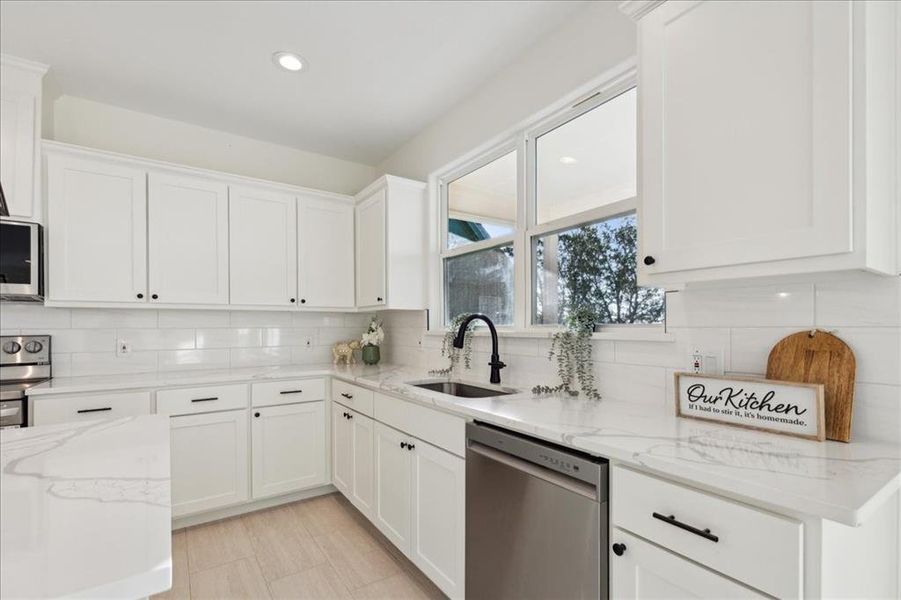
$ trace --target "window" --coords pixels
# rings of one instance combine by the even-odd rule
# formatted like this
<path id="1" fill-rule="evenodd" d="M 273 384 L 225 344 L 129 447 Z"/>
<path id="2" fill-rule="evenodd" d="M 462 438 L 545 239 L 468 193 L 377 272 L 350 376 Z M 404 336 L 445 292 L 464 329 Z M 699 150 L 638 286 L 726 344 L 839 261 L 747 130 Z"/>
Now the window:
<path id="1" fill-rule="evenodd" d="M 638 286 L 636 261 L 638 229 L 636 210 L 637 166 L 637 94 L 633 85 L 623 80 L 519 133 L 513 139 L 438 179 L 444 217 L 442 247 L 443 316 L 445 324 L 461 313 L 482 312 L 499 324 L 519 327 L 560 326 L 576 310 L 590 310 L 598 326 L 653 325 L 664 322 L 664 297 L 661 290 Z"/>
<path id="2" fill-rule="evenodd" d="M 448 227 L 448 248 L 454 248 L 476 242 L 512 235 L 515 228 L 517 200 L 516 178 L 517 174 L 516 152 L 512 151 L 454 180 L 447 185 Z"/>

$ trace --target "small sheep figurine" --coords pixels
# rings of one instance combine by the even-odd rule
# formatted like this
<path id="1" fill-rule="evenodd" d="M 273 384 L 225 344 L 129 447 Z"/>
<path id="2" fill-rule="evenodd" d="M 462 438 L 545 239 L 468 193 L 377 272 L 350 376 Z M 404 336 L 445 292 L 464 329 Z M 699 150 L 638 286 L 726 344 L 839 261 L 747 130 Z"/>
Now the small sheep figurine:
<path id="1" fill-rule="evenodd" d="M 332 349 L 332 353 L 334 358 L 334 364 L 338 365 L 341 360 L 347 365 L 356 363 L 353 352 L 361 347 L 361 344 L 359 340 L 354 340 L 349 342 L 340 342 L 335 344 Z"/>

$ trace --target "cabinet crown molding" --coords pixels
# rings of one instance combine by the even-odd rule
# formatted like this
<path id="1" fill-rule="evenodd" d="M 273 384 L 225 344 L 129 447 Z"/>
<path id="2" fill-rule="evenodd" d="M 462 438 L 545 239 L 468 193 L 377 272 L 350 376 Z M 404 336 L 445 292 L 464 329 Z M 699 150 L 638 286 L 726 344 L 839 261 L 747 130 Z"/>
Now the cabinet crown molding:
<path id="1" fill-rule="evenodd" d="M 625 0 L 619 4 L 619 10 L 634 21 L 637 21 L 666 1 L 664 0 Z"/>
<path id="2" fill-rule="evenodd" d="M 428 185 L 424 182 L 387 174 L 377 179 L 355 195 L 355 198 L 357 202 L 369 196 L 373 191 L 393 185 L 404 186 L 418 190 L 425 190 Z"/>
<path id="3" fill-rule="evenodd" d="M 4 66 L 13 66 L 24 70 L 28 70 L 40 75 L 44 75 L 49 70 L 49 66 L 39 62 L 21 58 L 7 54 L 0 54 L 0 63 Z"/>

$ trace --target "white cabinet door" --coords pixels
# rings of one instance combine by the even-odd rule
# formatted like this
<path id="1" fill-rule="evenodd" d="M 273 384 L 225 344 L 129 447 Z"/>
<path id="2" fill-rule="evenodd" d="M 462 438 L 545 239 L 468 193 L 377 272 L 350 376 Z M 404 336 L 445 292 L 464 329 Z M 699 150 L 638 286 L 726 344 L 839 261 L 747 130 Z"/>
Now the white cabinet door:
<path id="1" fill-rule="evenodd" d="M 298 287 L 299 303 L 306 307 L 354 307 L 354 204 L 330 198 L 304 194 L 298 201 L 298 262 L 299 268 Z"/>
<path id="2" fill-rule="evenodd" d="M 171 417 L 172 509 L 173 518 L 245 502 L 248 498 L 248 434 L 246 409 L 176 417 Z"/>
<path id="3" fill-rule="evenodd" d="M 351 492 L 350 501 L 365 515 L 371 519 L 373 514 L 374 492 L 374 464 L 373 451 L 374 421 L 359 413 L 348 411 L 353 432 L 353 467 Z"/>
<path id="4" fill-rule="evenodd" d="M 375 426 L 375 500 L 373 516 L 374 522 L 384 535 L 403 552 L 408 555 L 411 547 L 412 509 L 412 465 L 413 453 L 410 445 L 415 446 L 415 439 L 394 429 L 377 422 Z"/>
<path id="5" fill-rule="evenodd" d="M 49 298 L 53 300 L 126 302 L 143 303 L 147 301 L 146 239 L 146 176 L 143 170 L 110 162 L 57 155 L 50 155 L 47 160 Z"/>
<path id="6" fill-rule="evenodd" d="M 0 87 L 0 155 L 3 159 L 0 163 L 0 177 L 10 217 L 28 219 L 33 217 L 35 142 L 35 108 L 36 98 L 34 94 L 6 88 L 4 83 L 4 87 Z"/>
<path id="7" fill-rule="evenodd" d="M 149 174 L 148 220 L 149 288 L 151 302 L 217 304 L 228 304 L 228 191 L 225 183 L 200 178 L 153 172 Z"/>
<path id="8" fill-rule="evenodd" d="M 410 559 L 450 598 L 463 598 L 465 589 L 464 581 L 465 559 L 465 464 L 464 460 L 420 440 L 414 440 L 412 509 L 413 513 L 413 536 Z"/>
<path id="9" fill-rule="evenodd" d="M 297 280 L 296 225 L 296 201 L 294 196 L 265 189 L 237 186 L 229 186 L 229 247 L 230 295 L 231 303 L 239 305 L 258 305 L 296 307 Z"/>
<path id="10" fill-rule="evenodd" d="M 357 283 L 356 294 L 358 306 L 377 306 L 385 304 L 386 290 L 386 189 L 380 189 L 371 196 L 361 201 L 356 208 L 356 249 Z M 397 235 L 404 235 L 404 232 L 396 232 Z"/>
<path id="11" fill-rule="evenodd" d="M 640 156 L 641 172 L 640 234 L 642 270 L 652 283 L 654 274 L 851 252 L 851 12 L 848 1 L 778 2 L 701 2 L 666 2 L 640 21 Z"/>
<path id="12" fill-rule="evenodd" d="M 333 485 L 350 500 L 353 478 L 353 430 L 351 419 L 347 417 L 351 411 L 337 403 L 331 403 L 332 420 L 332 475 Z"/>
<path id="13" fill-rule="evenodd" d="M 264 407 L 254 409 L 251 429 L 252 439 L 252 486 L 254 499 L 278 495 L 324 484 L 326 471 L 324 401 Z"/>
<path id="14" fill-rule="evenodd" d="M 677 600 L 698 598 L 724 600 L 730 598 L 762 598 L 767 597 L 730 579 L 615 527 L 611 532 L 611 545 L 620 544 L 625 547 L 620 557 L 611 551 L 609 556 L 610 572 L 610 597 L 623 600 L 634 599 L 658 599 Z"/>

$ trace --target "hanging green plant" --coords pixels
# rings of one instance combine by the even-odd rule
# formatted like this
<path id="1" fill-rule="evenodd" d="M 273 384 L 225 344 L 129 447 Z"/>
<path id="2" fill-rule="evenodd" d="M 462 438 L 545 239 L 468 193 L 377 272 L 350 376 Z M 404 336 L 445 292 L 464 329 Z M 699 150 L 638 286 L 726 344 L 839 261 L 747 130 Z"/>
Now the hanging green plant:
<path id="1" fill-rule="evenodd" d="M 441 355 L 449 359 L 449 366 L 443 369 L 435 369 L 429 370 L 429 375 L 442 376 L 450 375 L 462 359 L 465 369 L 469 370 L 471 365 L 472 343 L 471 329 L 468 327 L 464 335 L 464 346 L 461 350 L 453 346 L 457 331 L 464 320 L 470 316 L 470 313 L 464 313 L 455 317 L 448 326 L 447 330 L 442 340 Z"/>
<path id="2" fill-rule="evenodd" d="M 588 399 L 599 400 L 601 397 L 594 383 L 591 336 L 594 330 L 596 319 L 595 315 L 589 308 L 580 308 L 573 311 L 565 325 L 565 329 L 554 334 L 548 356 L 549 361 L 556 358 L 558 375 L 560 382 L 557 386 L 536 385 L 532 390 L 534 394 L 546 394 L 563 393 L 577 397 L 581 391 Z M 579 389 L 574 388 L 577 381 Z"/>

